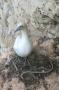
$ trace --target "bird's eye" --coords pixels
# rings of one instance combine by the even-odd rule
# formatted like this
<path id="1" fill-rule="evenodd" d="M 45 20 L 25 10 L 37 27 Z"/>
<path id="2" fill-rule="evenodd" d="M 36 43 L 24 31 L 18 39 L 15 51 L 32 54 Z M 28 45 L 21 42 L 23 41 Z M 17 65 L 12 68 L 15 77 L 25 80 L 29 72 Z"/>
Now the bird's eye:
<path id="1" fill-rule="evenodd" d="M 15 33 L 23 29 L 23 26 L 18 26 L 15 31 Z"/>

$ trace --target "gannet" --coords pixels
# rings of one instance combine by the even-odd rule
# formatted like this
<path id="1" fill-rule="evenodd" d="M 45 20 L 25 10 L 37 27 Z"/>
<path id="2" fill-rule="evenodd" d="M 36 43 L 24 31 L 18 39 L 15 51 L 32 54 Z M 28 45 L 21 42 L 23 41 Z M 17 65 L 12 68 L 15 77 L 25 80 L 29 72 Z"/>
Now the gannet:
<path id="1" fill-rule="evenodd" d="M 32 42 L 29 37 L 26 31 L 25 25 L 21 24 L 19 24 L 16 29 L 15 32 L 20 32 L 20 33 L 16 38 L 14 43 L 13 48 L 16 54 L 21 57 L 26 57 L 31 53 L 32 49 Z"/>

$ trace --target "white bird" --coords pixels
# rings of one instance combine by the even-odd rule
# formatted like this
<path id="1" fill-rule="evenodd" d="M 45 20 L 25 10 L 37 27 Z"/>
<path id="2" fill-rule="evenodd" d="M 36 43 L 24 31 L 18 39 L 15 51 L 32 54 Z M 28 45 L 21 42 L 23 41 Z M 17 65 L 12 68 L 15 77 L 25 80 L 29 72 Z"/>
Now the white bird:
<path id="1" fill-rule="evenodd" d="M 17 36 L 15 41 L 14 44 L 13 48 L 16 54 L 21 57 L 26 57 L 31 53 L 32 49 L 32 42 L 29 37 L 25 29 L 26 29 L 24 25 L 21 24 L 20 26 L 19 24 L 16 30 L 16 33 L 18 30 L 21 34 Z"/>

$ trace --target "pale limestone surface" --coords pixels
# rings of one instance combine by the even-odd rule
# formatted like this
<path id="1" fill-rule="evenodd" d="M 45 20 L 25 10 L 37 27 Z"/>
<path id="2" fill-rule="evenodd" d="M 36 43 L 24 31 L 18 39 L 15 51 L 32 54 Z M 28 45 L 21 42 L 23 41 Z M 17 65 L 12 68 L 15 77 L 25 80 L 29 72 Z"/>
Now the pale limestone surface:
<path id="1" fill-rule="evenodd" d="M 33 42 L 33 43 L 34 48 L 37 44 L 38 45 L 37 52 L 41 51 L 39 49 L 41 48 L 46 50 L 48 55 L 50 55 L 54 52 L 53 45 L 54 42 L 50 40 L 47 41 L 42 43 L 41 45 L 39 41 L 39 43 L 41 47 L 39 47 L 38 43 L 38 39 L 41 37 L 48 36 L 46 37 L 52 38 L 59 37 L 59 0 L 0 0 L 0 53 L 2 53 L 2 56 L 0 56 L 0 64 L 3 64 L 4 63 L 8 60 L 9 60 L 10 56 L 14 55 L 14 51 L 13 53 L 9 48 L 13 46 L 14 41 L 17 35 L 17 34 L 14 33 L 14 32 L 16 28 L 17 24 L 21 23 L 19 22 L 26 23 L 27 25 L 29 34 L 28 32 L 29 36 L 30 35 Z M 20 81 L 19 83 L 18 78 L 12 78 L 12 80 L 10 81 L 6 80 L 5 82 L 0 74 L 0 90 L 6 90 L 11 88 L 9 88 L 12 84 L 12 90 L 26 90 L 26 88 L 23 82 Z M 59 76 L 56 76 L 54 73 L 53 75 L 49 75 L 51 76 L 45 78 L 45 79 L 47 83 L 48 90 L 59 90 Z M 36 90 L 45 90 L 44 86 L 42 84 L 41 87 L 37 87 Z M 5 73 L 7 75 L 8 70 L 6 70 Z M 8 49 L 5 49 L 5 47 L 8 47 Z M 0 66 L 0 70 L 1 69 L 1 65 Z M 42 49 L 41 52 L 42 54 Z M 4 51 L 3 53 L 1 52 Z M 58 60 L 58 57 L 57 58 Z"/>
<path id="2" fill-rule="evenodd" d="M 16 25 L 20 23 L 20 22 L 25 23 L 27 24 L 28 28 L 29 34 L 33 40 L 34 38 L 36 39 L 41 37 L 45 35 L 46 36 L 50 38 L 53 38 L 59 36 L 59 0 L 0 0 L 0 46 L 3 51 L 4 47 L 12 47 L 13 45 L 14 40 L 16 36 L 16 34 L 14 32 L 16 28 Z"/>
<path id="3" fill-rule="evenodd" d="M 24 83 L 20 81 L 19 83 L 17 78 L 13 78 L 12 81 L 8 82 L 7 80 L 4 84 L 3 90 L 8 90 L 10 87 L 10 90 L 26 90 Z"/>

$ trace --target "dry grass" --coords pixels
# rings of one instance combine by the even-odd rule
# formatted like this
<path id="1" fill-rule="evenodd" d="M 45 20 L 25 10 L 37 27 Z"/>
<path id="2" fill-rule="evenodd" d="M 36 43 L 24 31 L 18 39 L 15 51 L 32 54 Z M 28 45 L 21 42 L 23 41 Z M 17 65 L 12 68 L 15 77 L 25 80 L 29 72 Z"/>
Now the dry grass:
<path id="1" fill-rule="evenodd" d="M 59 90 L 59 75 L 57 76 L 58 75 L 54 72 L 57 70 L 54 70 L 52 73 L 48 74 L 45 76 L 45 73 L 42 77 L 40 74 L 35 74 L 34 78 L 31 73 L 30 76 L 28 73 L 27 76 L 25 74 L 26 78 L 24 79 L 25 78 L 21 79 L 21 76 L 20 78 L 22 72 L 24 71 L 22 70 L 31 70 L 27 67 L 24 67 L 23 69 L 24 62 L 24 58 L 21 58 L 16 55 L 15 55 L 14 51 L 9 48 L 8 49 L 4 49 L 6 50 L 0 55 L 0 90 Z M 38 53 L 32 52 L 32 54 L 28 56 L 30 57 L 26 58 L 29 60 L 32 66 L 33 69 L 33 65 L 36 66 L 38 65 L 36 64 L 41 63 L 42 63 L 42 62 L 40 62 L 40 60 L 42 61 L 43 59 L 43 62 L 42 66 L 44 64 L 45 66 L 45 61 L 47 60 L 48 62 L 49 58 L 49 55 L 48 57 L 40 54 L 41 55 L 36 54 Z M 42 48 L 46 48 L 47 46 L 47 51 L 50 56 L 51 51 L 50 51 L 53 45 L 49 42 L 51 41 L 48 41 L 46 42 L 42 44 L 41 43 L 39 47 L 41 46 Z M 38 67 L 34 67 L 33 71 L 34 70 L 36 69 Z M 54 65 L 57 63 L 53 63 Z M 51 47 L 48 46 L 50 45 Z M 55 67 L 53 68 L 55 69 Z"/>

